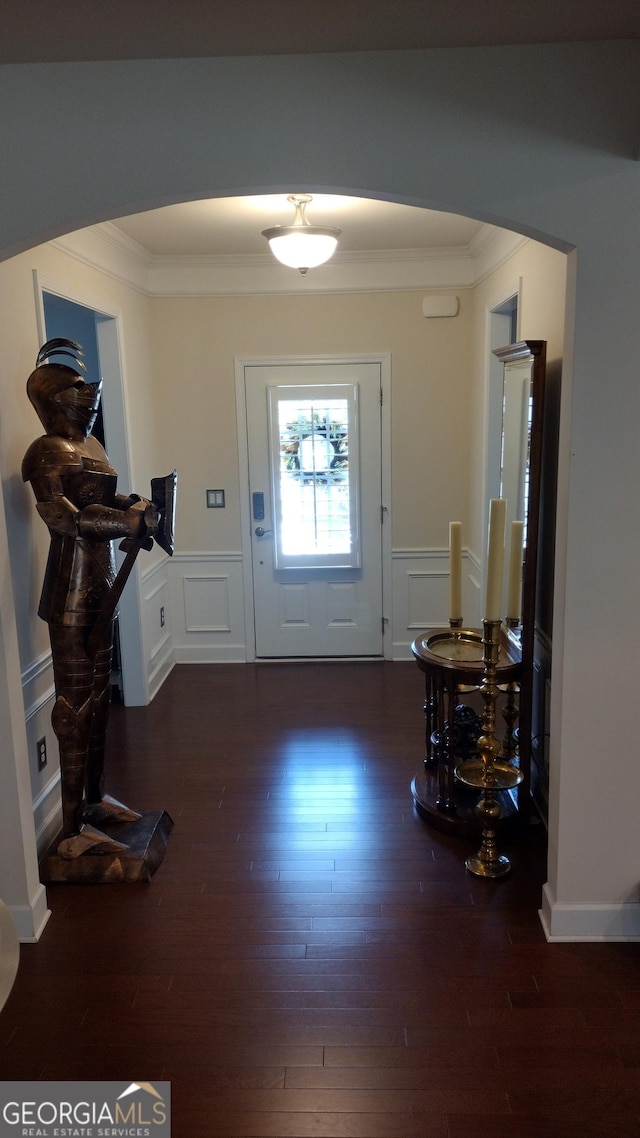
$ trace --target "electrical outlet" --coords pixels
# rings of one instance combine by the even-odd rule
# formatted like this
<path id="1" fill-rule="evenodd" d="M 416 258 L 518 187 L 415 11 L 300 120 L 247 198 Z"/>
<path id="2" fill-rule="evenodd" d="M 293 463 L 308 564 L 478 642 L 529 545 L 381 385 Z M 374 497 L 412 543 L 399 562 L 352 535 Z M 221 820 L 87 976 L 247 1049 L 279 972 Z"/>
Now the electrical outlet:
<path id="1" fill-rule="evenodd" d="M 165 625 L 165 607 L 161 605 L 160 610 L 160 626 L 162 629 Z"/>
<path id="2" fill-rule="evenodd" d="M 47 764 L 47 752 L 46 737 L 43 737 L 37 741 L 37 767 L 38 771 L 42 771 Z"/>

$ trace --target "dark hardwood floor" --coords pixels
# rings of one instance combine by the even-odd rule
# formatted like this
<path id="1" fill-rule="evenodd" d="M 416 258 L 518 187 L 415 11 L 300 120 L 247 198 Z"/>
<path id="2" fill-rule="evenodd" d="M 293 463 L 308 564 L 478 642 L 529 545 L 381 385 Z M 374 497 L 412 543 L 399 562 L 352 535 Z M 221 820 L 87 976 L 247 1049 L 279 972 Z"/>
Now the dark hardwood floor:
<path id="1" fill-rule="evenodd" d="M 422 677 L 412 663 L 177 666 L 149 709 L 113 707 L 109 738 L 108 791 L 134 807 L 167 810 L 176 821 L 163 863 L 149 885 L 48 886 L 52 915 L 39 945 L 23 945 L 17 983 L 0 1017 L 1 1079 L 171 1080 L 173 1138 L 616 1138 L 640 1134 L 640 947 L 632 944 L 546 944 L 537 915 L 545 873 L 544 830 L 540 825 L 506 847 L 514 862 L 511 877 L 497 882 L 478 880 L 464 870 L 464 857 L 478 845 L 436 832 L 413 813 L 409 784 L 423 757 Z"/>

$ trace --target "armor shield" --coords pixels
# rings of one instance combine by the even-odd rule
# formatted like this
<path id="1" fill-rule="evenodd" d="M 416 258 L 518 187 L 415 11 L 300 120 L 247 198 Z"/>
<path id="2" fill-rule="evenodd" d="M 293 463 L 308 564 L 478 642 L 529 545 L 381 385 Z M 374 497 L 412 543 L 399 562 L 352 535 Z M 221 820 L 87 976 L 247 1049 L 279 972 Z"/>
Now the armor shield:
<path id="1" fill-rule="evenodd" d="M 155 539 L 160 546 L 169 556 L 173 556 L 174 548 L 175 514 L 177 487 L 177 472 L 175 469 L 170 475 L 155 477 L 151 479 L 151 499 L 159 511 L 159 521 Z"/>

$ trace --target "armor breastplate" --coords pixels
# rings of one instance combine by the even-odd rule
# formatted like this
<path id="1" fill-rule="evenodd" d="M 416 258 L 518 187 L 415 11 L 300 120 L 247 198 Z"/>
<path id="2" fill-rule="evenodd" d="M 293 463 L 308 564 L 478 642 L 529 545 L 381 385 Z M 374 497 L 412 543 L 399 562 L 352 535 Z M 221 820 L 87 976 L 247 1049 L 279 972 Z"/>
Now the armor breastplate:
<path id="1" fill-rule="evenodd" d="M 50 623 L 87 627 L 93 624 L 115 579 L 115 565 L 111 541 L 99 541 L 52 532 L 50 548 L 38 613 L 41 618 Z M 111 506 L 115 501 L 117 479 L 114 469 L 106 462 L 98 462 L 90 457 L 81 455 L 83 469 L 70 470 L 61 475 L 65 496 L 80 510 L 92 504 Z"/>
<path id="2" fill-rule="evenodd" d="M 89 460 L 83 458 L 83 470 L 76 470 L 63 474 L 62 483 L 66 497 L 80 509 L 92 504 L 113 505 L 115 500 L 117 478 L 115 473 L 112 469 L 104 470 L 95 469 L 93 464 L 89 465 Z"/>

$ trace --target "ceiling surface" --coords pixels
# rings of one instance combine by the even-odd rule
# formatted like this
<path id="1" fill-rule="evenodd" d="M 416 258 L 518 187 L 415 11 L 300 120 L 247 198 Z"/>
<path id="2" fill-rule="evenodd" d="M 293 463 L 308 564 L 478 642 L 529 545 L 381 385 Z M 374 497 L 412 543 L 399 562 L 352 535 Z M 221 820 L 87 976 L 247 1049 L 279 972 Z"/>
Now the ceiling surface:
<path id="1" fill-rule="evenodd" d="M 285 194 L 247 197 L 211 199 L 174 205 L 115 220 L 114 224 L 152 256 L 207 257 L 272 256 L 261 230 L 278 225 L 291 225 L 294 219 L 294 211 Z M 384 201 L 318 193 L 307 207 L 307 219 L 312 224 L 334 226 L 343 230 L 339 242 L 339 254 L 382 251 L 466 248 L 482 227 L 481 223 L 465 217 Z"/>
<path id="2" fill-rule="evenodd" d="M 640 0 L 536 0 L 528 4 L 507 0 L 309 0 L 184 0 L 95 0 L 89 5 L 83 0 L 2 0 L 0 7 L 0 63 L 85 61 L 422 49 L 640 38 Z M 284 195 L 187 203 L 156 210 L 114 223 L 149 253 L 156 256 L 259 256 L 268 252 L 262 229 L 292 222 L 293 212 Z M 468 219 L 390 203 L 318 194 L 308 209 L 309 221 L 343 228 L 338 255 L 363 251 L 465 248 L 482 226 Z"/>
<path id="3" fill-rule="evenodd" d="M 138 59 L 410 49 L 636 38 L 640 36 L 640 5 L 637 0 L 530 0 L 529 4 L 512 0 L 304 0 L 179 0 L 67 0 L 2 0 L 0 7 L 0 63 L 84 60 Z"/>

